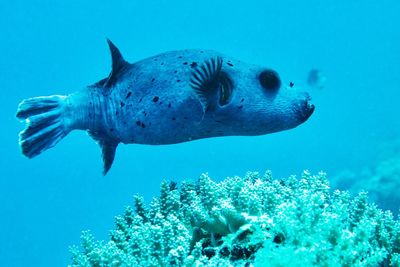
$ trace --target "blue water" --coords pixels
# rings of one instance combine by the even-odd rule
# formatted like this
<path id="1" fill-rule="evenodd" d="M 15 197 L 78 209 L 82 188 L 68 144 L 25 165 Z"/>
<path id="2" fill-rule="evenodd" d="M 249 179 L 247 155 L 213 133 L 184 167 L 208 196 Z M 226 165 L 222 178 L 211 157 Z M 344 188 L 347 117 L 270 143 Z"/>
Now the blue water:
<path id="1" fill-rule="evenodd" d="M 108 230 L 113 228 L 113 217 L 122 212 L 125 206 L 132 203 L 132 196 L 137 193 L 149 200 L 158 194 L 159 184 L 163 179 L 181 180 L 190 178 L 195 179 L 206 170 L 214 179 L 243 174 L 248 170 L 271 170 L 276 177 L 298 174 L 305 168 L 313 172 L 324 170 L 333 176 L 345 169 L 357 170 L 374 163 L 382 145 L 398 139 L 400 131 L 399 107 L 400 91 L 400 2 L 395 0 L 375 1 L 321 1 L 317 0 L 301 1 L 132 1 L 16 1 L 0 1 L 1 52 L 0 75 L 1 124 L 0 139 L 0 266 L 64 266 L 70 263 L 68 246 L 80 243 L 79 238 L 81 230 L 91 229 L 97 239 L 108 239 Z M 128 61 L 132 62 L 164 51 L 188 48 L 214 49 L 242 60 L 275 68 L 284 80 L 292 80 L 300 87 L 307 88 L 306 80 L 308 71 L 313 68 L 321 69 L 327 78 L 324 90 L 310 90 L 316 105 L 315 113 L 306 123 L 293 130 L 259 137 L 230 137 L 207 139 L 170 146 L 123 145 L 119 147 L 113 167 L 106 177 L 101 176 L 102 165 L 99 148 L 84 132 L 73 132 L 54 148 L 30 161 L 20 153 L 17 141 L 18 132 L 25 126 L 14 118 L 17 106 L 22 99 L 34 96 L 71 93 L 108 75 L 110 68 L 110 57 L 105 40 L 106 36 L 115 42 Z"/>

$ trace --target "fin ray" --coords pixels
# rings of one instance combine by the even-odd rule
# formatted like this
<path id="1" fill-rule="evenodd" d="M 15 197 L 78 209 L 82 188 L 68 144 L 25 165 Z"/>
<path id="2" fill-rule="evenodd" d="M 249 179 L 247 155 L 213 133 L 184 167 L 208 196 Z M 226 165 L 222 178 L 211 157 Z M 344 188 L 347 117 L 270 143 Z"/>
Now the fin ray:
<path id="1" fill-rule="evenodd" d="M 215 57 L 208 60 L 194 70 L 191 77 L 190 84 L 191 86 L 197 94 L 200 101 L 203 107 L 203 111 L 206 112 L 210 108 L 216 105 L 217 97 L 217 92 L 219 85 L 219 80 L 221 75 L 222 63 L 222 57 Z"/>

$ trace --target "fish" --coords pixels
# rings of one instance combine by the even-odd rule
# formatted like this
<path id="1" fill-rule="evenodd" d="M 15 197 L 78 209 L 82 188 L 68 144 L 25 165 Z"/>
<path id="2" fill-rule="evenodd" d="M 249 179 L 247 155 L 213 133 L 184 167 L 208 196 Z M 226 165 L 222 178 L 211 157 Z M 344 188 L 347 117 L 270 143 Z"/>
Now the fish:
<path id="1" fill-rule="evenodd" d="M 25 122 L 25 127 L 19 134 L 19 146 L 24 156 L 32 158 L 53 147 L 73 130 L 84 130 L 100 145 L 103 161 L 103 175 L 107 174 L 113 163 L 118 144 L 166 145 L 213 137 L 232 136 L 252 136 L 268 134 L 293 128 L 305 122 L 313 113 L 315 108 L 308 93 L 296 89 L 293 83 L 283 84 L 277 70 L 243 62 L 212 50 L 190 49 L 166 52 L 132 63 L 126 61 L 114 43 L 107 39 L 112 61 L 111 71 L 107 77 L 68 95 L 55 95 L 34 97 L 23 100 L 18 106 L 16 117 Z"/>
<path id="2" fill-rule="evenodd" d="M 310 87 L 313 88 L 321 90 L 325 87 L 326 79 L 326 78 L 319 69 L 311 69 L 309 72 L 307 79 L 307 82 Z"/>

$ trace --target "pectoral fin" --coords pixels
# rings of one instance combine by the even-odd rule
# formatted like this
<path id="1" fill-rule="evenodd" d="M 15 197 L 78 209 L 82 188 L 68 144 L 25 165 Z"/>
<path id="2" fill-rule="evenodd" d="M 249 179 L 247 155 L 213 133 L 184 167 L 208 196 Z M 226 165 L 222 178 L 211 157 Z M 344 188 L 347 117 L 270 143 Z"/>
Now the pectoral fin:
<path id="1" fill-rule="evenodd" d="M 230 103 L 231 98 L 233 89 L 233 84 L 227 73 L 222 70 L 223 61 L 221 57 L 215 57 L 217 58 L 212 58 L 206 61 L 201 65 L 196 67 L 192 74 L 190 82 L 191 86 L 197 94 L 200 101 L 203 107 L 203 111 L 212 110 L 216 108 L 224 106 Z"/>

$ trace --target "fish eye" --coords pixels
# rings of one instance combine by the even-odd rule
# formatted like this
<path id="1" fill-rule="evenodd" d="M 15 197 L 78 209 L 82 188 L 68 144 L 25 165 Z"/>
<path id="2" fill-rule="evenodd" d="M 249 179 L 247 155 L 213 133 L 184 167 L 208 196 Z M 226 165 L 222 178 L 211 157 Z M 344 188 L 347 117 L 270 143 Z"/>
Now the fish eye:
<path id="1" fill-rule="evenodd" d="M 260 84 L 261 82 L 262 87 L 270 91 L 275 91 L 279 89 L 281 85 L 281 81 L 277 72 L 273 70 L 269 69 L 262 71 L 259 76 Z"/>

